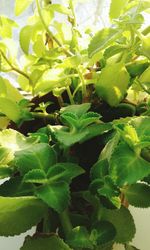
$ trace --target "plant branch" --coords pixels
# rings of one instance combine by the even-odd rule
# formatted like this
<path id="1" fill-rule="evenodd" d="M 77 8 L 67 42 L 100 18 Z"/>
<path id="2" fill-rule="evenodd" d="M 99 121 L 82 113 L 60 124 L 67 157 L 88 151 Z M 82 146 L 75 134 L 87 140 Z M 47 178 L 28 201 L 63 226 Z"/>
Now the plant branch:
<path id="1" fill-rule="evenodd" d="M 57 43 L 59 47 L 61 47 L 64 52 L 67 56 L 73 56 L 74 54 L 65 48 L 61 43 L 53 34 L 49 29 L 46 23 L 42 14 L 41 9 L 39 2 L 39 0 L 36 0 L 36 2 L 38 13 L 40 17 L 42 23 L 49 36 Z"/>
<path id="2" fill-rule="evenodd" d="M 72 226 L 69 216 L 68 210 L 67 209 L 65 210 L 60 214 L 59 215 L 59 216 L 61 223 L 65 236 L 67 236 L 70 231 L 72 230 Z"/>

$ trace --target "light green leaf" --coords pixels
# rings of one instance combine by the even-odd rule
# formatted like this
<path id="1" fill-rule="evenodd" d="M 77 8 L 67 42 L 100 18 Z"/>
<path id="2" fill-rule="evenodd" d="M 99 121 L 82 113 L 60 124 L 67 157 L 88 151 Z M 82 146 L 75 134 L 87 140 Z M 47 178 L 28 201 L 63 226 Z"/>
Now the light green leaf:
<path id="1" fill-rule="evenodd" d="M 9 163 L 13 158 L 13 153 L 10 149 L 0 146 L 0 165 L 5 165 Z"/>
<path id="2" fill-rule="evenodd" d="M 120 209 L 111 210 L 109 209 L 104 209 L 103 207 L 103 212 L 102 219 L 105 220 L 106 220 L 113 224 L 115 228 L 117 233 L 115 238 L 115 242 L 120 243 L 124 243 L 128 242 L 132 240 L 135 234 L 136 229 L 135 228 L 134 221 L 128 209 L 122 206 Z"/>
<path id="3" fill-rule="evenodd" d="M 1 81 L 2 80 L 5 85 L 6 91 L 4 96 L 2 97 L 9 97 L 9 99 L 17 101 L 17 102 L 24 98 L 21 94 L 18 89 L 13 86 L 9 80 L 4 78 L 0 78 L 0 83 Z"/>
<path id="4" fill-rule="evenodd" d="M 114 152 L 111 158 L 110 163 L 110 175 L 117 185 L 121 186 L 129 184 L 132 184 L 142 179 L 148 175 L 149 173 L 150 175 L 150 164 L 149 162 L 144 160 L 140 155 L 136 155 L 132 149 L 126 144 L 124 143 L 120 143 Z"/>
<path id="5" fill-rule="evenodd" d="M 150 186 L 146 184 L 142 183 L 135 183 L 137 184 L 133 184 L 124 188 L 123 189 L 123 193 L 124 193 L 126 198 L 130 204 L 136 207 L 138 207 L 145 208 L 150 207 Z"/>
<path id="6" fill-rule="evenodd" d="M 148 117 L 144 116 L 140 116 L 142 117 L 137 117 L 131 120 L 131 122 L 130 122 L 133 127 L 135 127 L 137 133 L 140 139 L 141 138 L 144 136 L 150 136 L 150 117 L 146 116 Z"/>
<path id="7" fill-rule="evenodd" d="M 20 109 L 18 105 L 14 100 L 10 100 L 9 98 L 5 97 L 0 97 L 0 112 L 1 112 L 6 115 L 9 119 L 17 123 L 20 119 L 21 115 L 21 113 Z"/>
<path id="8" fill-rule="evenodd" d="M 109 15 L 111 19 L 114 19 L 119 17 L 121 13 L 124 8 L 128 4 L 129 0 L 111 0 L 110 10 Z"/>
<path id="9" fill-rule="evenodd" d="M 66 244 L 65 244 L 63 240 L 56 236 L 50 236 L 44 237 L 40 236 L 36 237 L 32 237 L 28 236 L 25 241 L 23 246 L 22 246 L 20 250 L 46 250 L 50 249 L 57 250 L 73 250 Z"/>
<path id="10" fill-rule="evenodd" d="M 28 54 L 30 42 L 32 34 L 33 26 L 29 25 L 28 25 L 24 27 L 23 27 L 20 32 L 20 44 L 21 48 L 25 54 Z"/>
<path id="11" fill-rule="evenodd" d="M 113 107 L 118 106 L 118 105 L 124 97 L 127 91 L 129 84 L 130 76 L 127 71 L 124 64 L 122 63 L 117 63 L 108 65 L 104 68 L 103 68 L 96 84 L 96 91 L 97 95 L 103 99 L 105 101 L 111 106 Z"/>
<path id="12" fill-rule="evenodd" d="M 4 16 L 0 16 L 0 36 L 4 38 L 8 38 L 6 37 L 11 38 L 12 36 L 12 29 L 18 27 L 17 23 L 13 20 L 9 19 L 9 18 Z"/>
<path id="13" fill-rule="evenodd" d="M 63 114 L 68 113 L 72 113 L 74 114 L 78 116 L 76 117 L 80 117 L 79 118 L 90 109 L 91 105 L 90 103 L 82 103 L 84 104 L 76 105 L 70 105 L 66 107 L 61 108 L 60 113 Z"/>
<path id="14" fill-rule="evenodd" d="M 74 248 L 84 248 L 93 249 L 93 245 L 91 241 L 90 240 L 90 236 L 86 228 L 82 226 L 78 226 L 78 227 L 72 229 L 68 235 L 67 234 L 67 238 L 66 240 L 69 245 Z"/>
<path id="15" fill-rule="evenodd" d="M 46 212 L 47 211 L 47 207 L 38 199 L 34 197 L 17 197 L 13 198 L 5 197 L 0 197 L 0 235 L 3 236 L 10 236 L 17 235 L 26 231 L 39 222 Z"/>
<path id="16" fill-rule="evenodd" d="M 29 1 L 24 0 L 20 1 L 21 0 L 15 0 L 15 15 L 18 16 L 24 11 L 26 10 L 24 9 L 27 9 L 33 1 L 34 0 L 27 0 Z"/>
<path id="17" fill-rule="evenodd" d="M 35 147 L 31 147 L 27 149 L 25 149 L 21 151 L 16 153 L 15 164 L 23 175 L 29 171 L 35 169 L 41 169 L 47 172 L 50 166 L 54 165 L 56 162 L 56 155 L 54 150 L 46 143 L 37 143 Z"/>
<path id="18" fill-rule="evenodd" d="M 105 49 L 107 47 L 111 44 L 116 41 L 116 39 L 120 36 L 121 32 L 118 32 L 118 30 L 111 28 L 105 28 L 101 30 L 97 33 L 96 34 L 92 39 L 89 45 L 88 50 L 89 57 L 91 57 L 97 53 L 101 50 Z"/>
<path id="19" fill-rule="evenodd" d="M 48 206 L 52 208 L 59 213 L 63 212 L 68 205 L 70 200 L 69 188 L 67 183 L 63 182 L 58 182 L 47 185 L 43 185 L 38 187 L 35 191 L 36 196 L 44 201 Z"/>

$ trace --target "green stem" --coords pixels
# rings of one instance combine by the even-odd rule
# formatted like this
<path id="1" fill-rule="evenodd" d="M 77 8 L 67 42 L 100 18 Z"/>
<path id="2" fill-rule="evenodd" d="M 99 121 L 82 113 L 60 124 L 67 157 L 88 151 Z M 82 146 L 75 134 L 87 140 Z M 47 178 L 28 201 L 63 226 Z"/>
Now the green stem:
<path id="1" fill-rule="evenodd" d="M 39 2 L 39 0 L 36 0 L 36 3 L 39 16 L 44 27 L 50 37 L 57 43 L 59 47 L 61 47 L 64 52 L 67 56 L 73 56 L 74 54 L 66 49 L 61 43 L 53 34 L 49 29 L 46 23 L 42 14 L 41 9 Z"/>
<path id="2" fill-rule="evenodd" d="M 82 73 L 78 67 L 78 72 L 82 85 L 82 96 L 83 100 L 85 96 L 86 98 L 86 82 Z"/>
<path id="3" fill-rule="evenodd" d="M 36 112 L 31 112 L 32 116 L 35 118 L 41 119 L 45 119 L 54 121 L 56 118 L 56 114 L 47 114 Z"/>
<path id="4" fill-rule="evenodd" d="M 65 210 L 60 214 L 59 215 L 59 216 L 61 223 L 65 236 L 67 236 L 70 231 L 72 230 L 72 226 L 69 216 L 68 210 L 67 209 Z"/>
<path id="5" fill-rule="evenodd" d="M 73 105 L 74 103 L 73 95 L 72 94 L 70 90 L 70 89 L 69 85 L 66 90 L 67 90 L 68 96 L 71 104 Z"/>
<path id="6" fill-rule="evenodd" d="M 70 0 L 69 2 L 69 6 L 72 12 L 73 18 L 73 22 L 71 22 L 72 26 L 72 31 L 76 44 L 76 48 L 78 52 L 80 51 L 79 46 L 78 39 L 77 24 L 75 11 L 74 7 L 73 0 Z"/>

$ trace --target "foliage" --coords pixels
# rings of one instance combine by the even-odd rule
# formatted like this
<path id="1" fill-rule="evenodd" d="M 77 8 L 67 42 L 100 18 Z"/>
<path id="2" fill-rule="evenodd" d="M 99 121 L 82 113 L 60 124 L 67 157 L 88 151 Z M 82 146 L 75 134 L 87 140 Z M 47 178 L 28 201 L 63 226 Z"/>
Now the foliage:
<path id="1" fill-rule="evenodd" d="M 150 112 L 150 26 L 143 29 L 144 19 L 144 13 L 150 13 L 150 1 L 128 0 L 111 0 L 109 11 L 111 26 L 103 28 L 96 33 L 86 30 L 86 36 L 82 34 L 76 19 L 75 7 L 76 1 L 69 0 L 62 4 L 56 4 L 48 0 L 15 0 L 14 12 L 16 16 L 22 15 L 27 8 L 33 6 L 34 11 L 33 15 L 29 17 L 25 26 L 20 28 L 16 22 L 5 16 L 0 16 L 0 72 L 4 73 L 0 77 L 0 178 L 5 180 L 0 186 L 0 236 L 7 236 L 18 235 L 36 225 L 36 233 L 32 237 L 27 236 L 21 250 L 45 249 L 64 250 L 75 249 L 112 250 L 114 243 L 123 243 L 126 249 L 138 249 L 130 244 L 136 232 L 134 221 L 127 207 L 131 204 L 136 207 L 146 208 L 150 206 Z M 21 55 L 19 59 L 17 48 L 13 39 L 13 32 L 15 28 L 19 29 L 19 42 Z M 10 72 L 15 75 L 15 79 L 19 87 L 19 91 L 7 78 Z M 56 14 L 65 18 L 66 22 L 62 23 L 56 20 Z M 27 93 L 30 99 L 20 93 L 20 89 Z"/>

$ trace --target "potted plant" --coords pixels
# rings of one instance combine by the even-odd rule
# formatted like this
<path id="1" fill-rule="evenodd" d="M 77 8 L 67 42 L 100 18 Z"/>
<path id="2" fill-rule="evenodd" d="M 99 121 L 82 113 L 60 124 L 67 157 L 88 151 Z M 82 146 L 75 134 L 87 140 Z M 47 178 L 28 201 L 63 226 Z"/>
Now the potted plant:
<path id="1" fill-rule="evenodd" d="M 36 225 L 35 235 L 26 237 L 21 250 L 85 250 L 89 249 L 98 250 L 111 250 L 115 242 L 123 244 L 126 250 L 138 249 L 130 244 L 136 232 L 134 221 L 128 208 L 130 204 L 136 207 L 146 208 L 150 206 L 150 132 L 149 128 L 150 122 L 150 62 L 150 27 L 143 28 L 144 18 L 143 13 L 150 8 L 150 1 L 118 1 L 117 7 L 115 0 L 111 1 L 109 14 L 112 25 L 99 31 L 95 34 L 87 28 L 85 37 L 79 32 L 75 14 L 74 1 L 69 0 L 66 5 L 57 4 L 47 0 L 37 0 L 23 1 L 15 0 L 15 14 L 20 16 L 31 3 L 34 7 L 34 13 L 29 18 L 26 25 L 20 30 L 19 36 L 22 56 L 18 59 L 15 44 L 11 38 L 13 28 L 18 28 L 17 22 L 1 15 L 0 37 L 1 71 L 8 75 L 10 71 L 17 75 L 16 80 L 22 90 L 31 95 L 30 99 L 23 96 L 6 77 L 0 77 L 0 179 L 8 178 L 0 187 L 0 236 L 14 236 L 24 232 Z M 66 18 L 64 23 L 59 23 L 55 18 L 55 13 L 59 13 Z M 83 40 L 89 45 L 84 47 Z"/>

